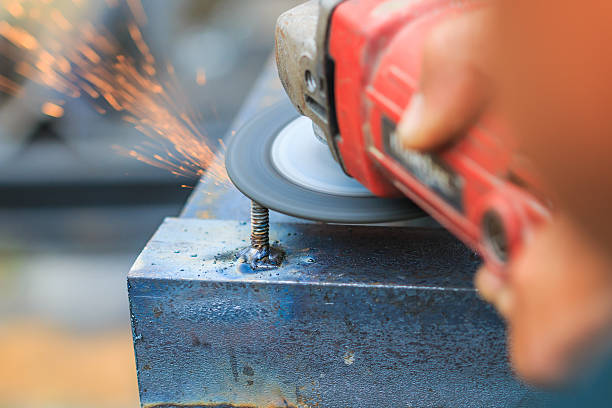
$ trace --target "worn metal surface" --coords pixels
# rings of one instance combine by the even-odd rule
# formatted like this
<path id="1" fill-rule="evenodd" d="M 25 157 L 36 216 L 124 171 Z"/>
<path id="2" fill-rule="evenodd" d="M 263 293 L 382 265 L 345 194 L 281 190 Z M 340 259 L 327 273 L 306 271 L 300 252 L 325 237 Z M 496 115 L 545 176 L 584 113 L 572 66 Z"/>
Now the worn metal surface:
<path id="1" fill-rule="evenodd" d="M 228 406 L 223 404 L 281 407 L 361 407 L 384 406 L 425 407 L 516 407 L 527 391 L 511 377 L 506 361 L 503 325 L 494 312 L 478 298 L 470 282 L 478 261 L 472 252 L 442 230 L 332 226 L 309 224 L 274 224 L 270 234 L 289 254 L 281 269 L 246 274 L 235 260 L 236 251 L 248 244 L 249 225 L 241 222 L 167 219 L 140 255 L 129 275 L 128 282 L 142 406 L 177 406 L 181 404 Z"/>

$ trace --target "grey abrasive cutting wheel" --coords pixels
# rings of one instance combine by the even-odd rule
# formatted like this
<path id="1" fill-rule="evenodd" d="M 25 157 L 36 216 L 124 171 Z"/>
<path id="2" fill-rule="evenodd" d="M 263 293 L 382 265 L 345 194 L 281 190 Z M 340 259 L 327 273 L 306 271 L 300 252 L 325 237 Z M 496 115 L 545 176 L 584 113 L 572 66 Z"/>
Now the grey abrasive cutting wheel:
<path id="1" fill-rule="evenodd" d="M 365 224 L 407 220 L 423 217 L 424 213 L 408 199 L 388 199 L 375 197 L 355 180 L 345 175 L 339 164 L 335 162 L 327 146 L 315 137 L 310 120 L 300 116 L 289 102 L 285 101 L 270 108 L 248 123 L 232 137 L 227 147 L 226 166 L 230 179 L 241 192 L 255 202 L 265 207 L 288 215 L 311 220 L 336 223 Z"/>

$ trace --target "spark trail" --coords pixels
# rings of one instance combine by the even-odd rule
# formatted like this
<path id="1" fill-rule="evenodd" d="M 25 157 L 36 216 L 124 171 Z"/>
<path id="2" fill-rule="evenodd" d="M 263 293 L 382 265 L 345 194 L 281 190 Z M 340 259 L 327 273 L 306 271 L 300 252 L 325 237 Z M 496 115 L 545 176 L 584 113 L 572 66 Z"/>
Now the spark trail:
<path id="1" fill-rule="evenodd" d="M 140 0 L 124 0 L 131 15 L 127 23 L 127 32 L 140 56 L 130 56 L 107 29 L 85 18 L 69 17 L 85 14 L 80 9 L 86 6 L 86 0 L 1 0 L 0 5 L 4 10 L 3 18 L 0 22 L 0 55 L 13 63 L 15 73 L 10 77 L 0 75 L 0 92 L 19 97 L 22 88 L 14 74 L 60 94 L 59 100 L 40 101 L 42 113 L 52 117 L 62 117 L 64 100 L 68 98 L 87 98 L 101 115 L 111 111 L 119 112 L 123 119 L 149 138 L 150 142 L 129 150 L 118 149 L 122 153 L 154 166 L 166 169 L 178 176 L 197 177 L 205 171 L 217 182 L 224 183 L 227 179 L 221 152 L 213 151 L 208 140 L 198 127 L 197 120 L 201 118 L 194 113 L 180 91 L 172 65 L 159 63 L 152 54 L 142 35 L 141 28 L 147 19 Z M 200 85 L 205 85 L 205 73 L 198 70 L 196 82 Z M 123 4 L 116 0 L 106 0 L 106 7 L 119 7 Z"/>

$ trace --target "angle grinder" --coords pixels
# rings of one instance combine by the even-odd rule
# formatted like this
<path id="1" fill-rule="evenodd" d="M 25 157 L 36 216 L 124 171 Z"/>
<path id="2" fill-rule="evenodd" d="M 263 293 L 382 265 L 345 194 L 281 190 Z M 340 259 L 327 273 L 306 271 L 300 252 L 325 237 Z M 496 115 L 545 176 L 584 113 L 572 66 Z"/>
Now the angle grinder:
<path id="1" fill-rule="evenodd" d="M 299 114 L 287 100 L 270 108 L 240 129 L 229 142 L 226 154 L 226 166 L 231 180 L 242 193 L 262 206 L 292 216 L 321 222 L 363 224 L 404 220 L 424 216 L 423 211 L 406 198 L 380 198 L 375 196 L 355 179 L 346 175 L 331 154 L 326 143 L 316 136 L 312 120 Z"/>
<path id="2" fill-rule="evenodd" d="M 239 190 L 259 205 L 290 215 L 327 222 L 370 223 L 422 217 L 421 208 L 483 256 L 489 268 L 500 272 L 520 248 L 535 225 L 549 218 L 549 209 L 538 188 L 538 178 L 489 127 L 480 122 L 458 142 L 433 154 L 402 149 L 394 129 L 416 90 L 424 41 L 432 28 L 449 18 L 487 5 L 482 1 L 425 0 L 311 0 L 281 15 L 276 26 L 276 58 L 280 78 L 293 106 L 286 102 L 271 108 L 239 131 L 228 145 L 226 164 L 229 176 Z"/>

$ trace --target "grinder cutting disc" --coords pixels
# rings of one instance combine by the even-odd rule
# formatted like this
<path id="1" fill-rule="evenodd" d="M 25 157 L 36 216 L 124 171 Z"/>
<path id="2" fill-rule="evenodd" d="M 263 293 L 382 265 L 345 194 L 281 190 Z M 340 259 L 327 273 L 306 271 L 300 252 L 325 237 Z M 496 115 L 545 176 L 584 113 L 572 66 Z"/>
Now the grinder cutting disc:
<path id="1" fill-rule="evenodd" d="M 355 180 L 345 175 L 330 153 L 328 147 L 315 137 L 310 120 L 300 116 L 289 102 L 285 101 L 270 108 L 247 124 L 233 136 L 228 145 L 226 157 L 226 166 L 230 179 L 240 191 L 252 200 L 270 209 L 296 217 L 325 222 L 364 224 L 408 220 L 424 216 L 423 212 L 413 203 L 407 199 L 389 199 L 375 197 Z"/>

